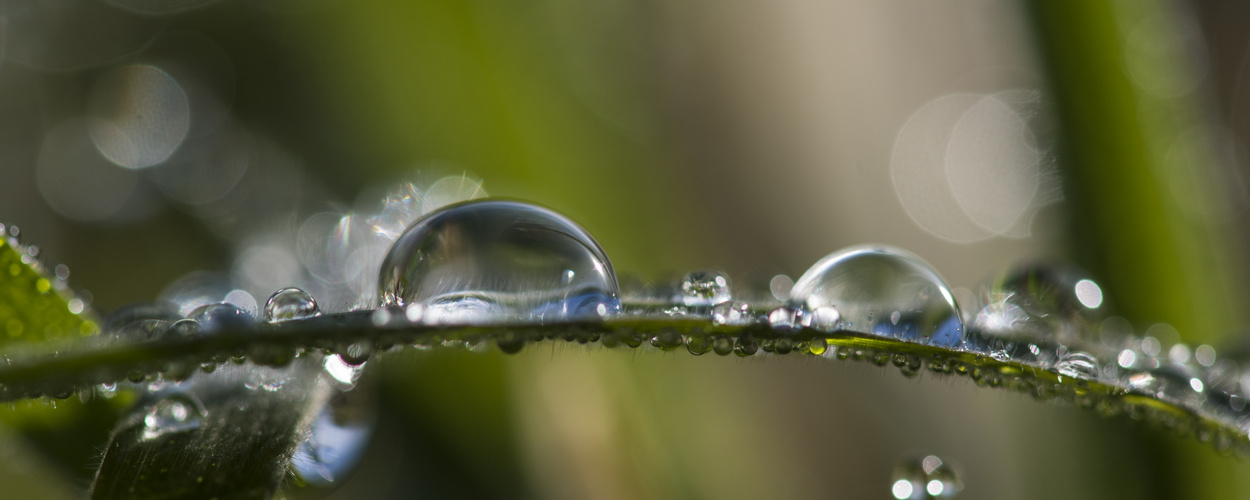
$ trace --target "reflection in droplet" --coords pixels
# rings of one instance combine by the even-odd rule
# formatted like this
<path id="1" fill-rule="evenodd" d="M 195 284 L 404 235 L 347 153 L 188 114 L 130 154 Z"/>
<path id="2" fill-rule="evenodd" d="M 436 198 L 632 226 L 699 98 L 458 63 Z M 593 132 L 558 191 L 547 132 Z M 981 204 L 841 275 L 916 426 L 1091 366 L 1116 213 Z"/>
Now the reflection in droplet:
<path id="1" fill-rule="evenodd" d="M 619 311 L 619 287 L 610 261 L 593 237 L 567 218 L 551 210 L 520 202 L 496 200 L 484 200 L 452 205 L 430 214 L 413 225 L 395 242 L 382 265 L 378 283 L 379 294 L 385 304 L 403 306 L 413 303 L 425 304 L 425 321 L 452 315 L 457 320 L 475 321 L 499 319 L 502 314 L 513 314 L 542 321 L 572 318 L 595 318 Z"/>
<path id="2" fill-rule="evenodd" d="M 954 467 L 935 455 L 919 456 L 909 456 L 899 460 L 894 469 L 889 491 L 894 498 L 900 500 L 920 500 L 938 498 L 954 498 L 964 487 Z"/>
<path id="3" fill-rule="evenodd" d="M 917 257 L 899 249 L 876 246 L 859 246 L 842 250 L 825 257 L 812 266 L 796 283 L 791 293 L 790 302 L 811 312 L 824 307 L 834 307 L 840 315 L 841 327 L 848 330 L 916 341 L 949 347 L 957 346 L 965 339 L 961 315 L 946 284 L 934 270 Z M 900 314 L 890 322 L 893 311 Z"/>
<path id="4" fill-rule="evenodd" d="M 249 313 L 236 305 L 228 303 L 216 303 L 202 306 L 191 312 L 188 317 L 196 321 L 200 326 L 200 331 L 207 333 L 225 330 L 240 329 L 251 326 L 255 318 Z"/>
<path id="5" fill-rule="evenodd" d="M 1105 311 L 1101 289 L 1082 272 L 1070 266 L 1047 263 L 1017 266 L 998 273 L 982 290 L 982 302 L 986 304 L 977 315 L 976 326 L 987 336 L 999 338 L 1046 340 L 1065 344 L 1080 339 L 1091 340 L 1096 326 L 1104 319 Z"/>
<path id="6" fill-rule="evenodd" d="M 170 395 L 159 400 L 146 410 L 143 420 L 142 439 L 147 440 L 153 439 L 167 434 L 187 431 L 197 428 L 205 415 L 204 407 L 191 395 L 178 393 Z"/>
<path id="7" fill-rule="evenodd" d="M 377 418 L 372 395 L 365 387 L 349 391 L 335 393 L 315 419 L 309 433 L 297 446 L 291 464 L 296 474 L 305 482 L 313 486 L 327 486 L 345 479 L 357 465 L 373 433 Z"/>
<path id="8" fill-rule="evenodd" d="M 263 321 L 273 323 L 316 316 L 320 314 L 317 303 L 311 295 L 299 288 L 290 287 L 279 290 L 272 294 L 266 303 L 262 316 Z"/>
<path id="9" fill-rule="evenodd" d="M 729 279 L 725 274 L 718 271 L 697 271 L 684 275 L 679 283 L 677 301 L 686 306 L 711 306 L 725 302 L 732 298 Z"/>
<path id="10" fill-rule="evenodd" d="M 118 166 L 134 169 L 146 168 L 164 161 L 180 146 L 190 127 L 190 109 L 186 94 L 175 80 L 161 69 L 146 65 L 130 65 L 113 70 L 96 82 L 90 95 L 88 129 L 91 138 L 100 153 Z"/>

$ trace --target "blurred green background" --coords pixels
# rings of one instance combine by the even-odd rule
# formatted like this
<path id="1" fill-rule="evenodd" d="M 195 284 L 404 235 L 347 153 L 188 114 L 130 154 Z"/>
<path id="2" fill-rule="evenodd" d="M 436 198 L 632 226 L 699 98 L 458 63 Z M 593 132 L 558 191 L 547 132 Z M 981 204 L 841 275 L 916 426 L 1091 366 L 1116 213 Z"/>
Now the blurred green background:
<path id="1" fill-rule="evenodd" d="M 261 301 L 276 287 L 300 284 L 332 308 L 344 309 L 369 288 L 370 269 L 320 269 L 364 259 L 316 253 L 318 214 L 368 214 L 391 184 L 410 181 L 428 187 L 448 178 L 495 195 L 529 199 L 568 214 L 598 238 L 620 273 L 663 284 L 689 269 L 724 268 L 740 289 L 764 287 L 777 273 L 796 278 L 819 257 L 847 245 L 877 241 L 910 249 L 939 269 L 965 304 L 993 271 L 1012 263 L 1045 258 L 1073 261 L 1089 270 L 1136 332 L 1231 352 L 1246 339 L 1247 117 L 1248 6 L 1190 1 L 910 2 L 768 2 L 201 0 L 0 1 L 0 220 L 17 225 L 48 262 L 69 265 L 72 283 L 101 311 L 176 293 L 169 284 L 202 270 Z M 359 471 L 335 491 L 291 491 L 295 498 L 887 498 L 895 460 L 909 453 L 935 453 L 961 467 L 965 498 L 1220 498 L 1250 496 L 1250 466 L 1143 424 L 981 388 L 964 379 L 902 378 L 894 370 L 794 356 L 746 360 L 541 344 L 516 355 L 438 351 L 400 353 L 374 369 L 383 397 L 378 431 Z M 84 442 L 82 464 L 56 463 L 9 433 L 0 436 L 0 477 L 54 499 L 80 495 L 102 443 Z"/>

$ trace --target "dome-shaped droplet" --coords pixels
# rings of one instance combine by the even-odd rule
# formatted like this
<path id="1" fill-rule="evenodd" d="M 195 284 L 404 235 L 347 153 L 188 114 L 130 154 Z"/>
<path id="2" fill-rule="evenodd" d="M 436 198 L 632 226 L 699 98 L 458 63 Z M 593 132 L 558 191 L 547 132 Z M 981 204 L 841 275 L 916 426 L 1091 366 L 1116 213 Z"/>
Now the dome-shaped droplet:
<path id="1" fill-rule="evenodd" d="M 157 401 L 146 410 L 143 420 L 142 438 L 146 440 L 155 438 L 168 434 L 190 430 L 199 426 L 205 414 L 203 406 L 193 397 L 186 394 L 179 393 L 167 396 Z"/>
<path id="2" fill-rule="evenodd" d="M 297 446 L 291 462 L 293 469 L 303 481 L 314 486 L 328 486 L 345 478 L 355 467 L 363 455 L 376 423 L 376 405 L 371 394 L 365 387 L 349 391 L 336 392 L 317 416 L 307 437 Z"/>
<path id="3" fill-rule="evenodd" d="M 425 304 L 424 321 L 431 323 L 488 321 L 516 317 L 541 321 L 574 318 L 593 318 L 613 314 L 620 309 L 618 280 L 606 253 L 587 232 L 567 218 L 551 210 L 518 201 L 484 200 L 450 205 L 427 215 L 402 234 L 384 259 L 379 278 L 379 294 L 385 305 Z"/>
<path id="4" fill-rule="evenodd" d="M 906 456 L 896 464 L 890 486 L 890 493 L 893 498 L 900 500 L 920 500 L 940 498 L 954 498 L 964 487 L 954 468 L 935 455 L 928 455 L 921 457 Z"/>
<path id="5" fill-rule="evenodd" d="M 201 306 L 191 312 L 188 316 L 199 324 L 199 332 L 208 333 L 226 330 L 244 329 L 251 326 L 255 320 L 249 313 L 236 305 L 229 303 L 217 303 Z"/>
<path id="6" fill-rule="evenodd" d="M 675 300 L 683 305 L 691 307 L 703 307 L 716 305 L 732 299 L 729 277 L 722 272 L 706 270 L 689 273 L 682 278 L 677 287 L 677 296 Z"/>
<path id="7" fill-rule="evenodd" d="M 1044 340 L 1066 345 L 1081 338 L 1088 339 L 1096 325 L 1107 316 L 1102 289 L 1084 273 L 1070 266 L 1055 264 L 1034 264 L 1010 268 L 999 273 L 982 288 L 981 299 L 985 305 L 976 315 L 976 329 L 987 337 Z"/>
<path id="8" fill-rule="evenodd" d="M 153 303 L 141 303 L 124 306 L 109 314 L 104 323 L 102 334 L 123 342 L 141 342 L 160 338 L 165 330 L 172 324 L 182 318 L 175 304 L 161 302 Z"/>
<path id="9" fill-rule="evenodd" d="M 267 322 L 273 323 L 316 316 L 320 314 L 317 303 L 310 294 L 301 289 L 292 287 L 281 289 L 272 294 L 266 303 L 262 315 L 262 319 Z"/>
<path id="10" fill-rule="evenodd" d="M 817 262 L 795 283 L 790 295 L 791 303 L 810 312 L 832 306 L 839 314 L 839 328 L 858 332 L 905 339 L 949 347 L 960 344 L 965 337 L 961 315 L 948 287 L 939 275 L 918 257 L 894 248 L 875 246 L 860 246 L 842 250 L 829 255 Z"/>

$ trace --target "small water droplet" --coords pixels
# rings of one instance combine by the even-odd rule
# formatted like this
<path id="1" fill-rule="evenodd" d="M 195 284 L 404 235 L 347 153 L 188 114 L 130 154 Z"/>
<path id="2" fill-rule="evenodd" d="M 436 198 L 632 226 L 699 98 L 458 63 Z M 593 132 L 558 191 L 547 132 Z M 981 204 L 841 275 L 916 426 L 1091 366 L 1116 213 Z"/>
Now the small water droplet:
<path id="1" fill-rule="evenodd" d="M 724 356 L 731 354 L 734 350 L 734 341 L 730 337 L 721 335 L 713 338 L 712 345 L 712 349 L 717 355 Z"/>
<path id="2" fill-rule="evenodd" d="M 285 321 L 308 318 L 320 315 L 317 303 L 309 293 L 299 288 L 290 287 L 278 290 L 270 296 L 265 305 L 262 315 L 263 321 L 274 323 Z"/>
<path id="3" fill-rule="evenodd" d="M 722 325 L 738 325 L 750 323 L 753 320 L 748 303 L 739 301 L 726 301 L 715 305 L 712 309 L 712 319 L 715 324 Z"/>
<path id="4" fill-rule="evenodd" d="M 707 336 L 703 335 L 691 335 L 686 338 L 686 345 L 688 352 L 693 355 L 698 356 L 711 351 L 712 346 Z"/>
<path id="5" fill-rule="evenodd" d="M 596 318 L 620 311 L 618 283 L 610 261 L 598 243 L 578 225 L 554 211 L 521 202 L 497 200 L 480 200 L 451 205 L 432 212 L 412 225 L 394 244 L 382 264 L 379 279 L 379 295 L 385 305 L 404 306 L 423 303 L 426 323 L 495 321 L 514 316 L 542 321 L 576 318 Z"/>
<path id="6" fill-rule="evenodd" d="M 350 344 L 344 351 L 339 354 L 343 361 L 348 364 L 354 366 L 364 364 L 370 357 L 374 351 L 374 345 L 370 342 L 362 341 Z"/>
<path id="7" fill-rule="evenodd" d="M 705 270 L 688 273 L 681 279 L 677 288 L 678 294 L 675 301 L 689 307 L 711 306 L 732 300 L 729 277 L 720 271 Z"/>
<path id="8" fill-rule="evenodd" d="M 1074 378 L 1093 379 L 1097 377 L 1099 368 L 1099 363 L 1095 356 L 1089 353 L 1080 351 L 1073 351 L 1061 354 L 1058 361 L 1055 365 L 1055 369 L 1061 376 Z"/>
<path id="9" fill-rule="evenodd" d="M 773 329 L 785 331 L 792 331 L 800 329 L 803 325 L 804 313 L 801 309 L 785 306 L 781 306 L 771 311 L 768 316 L 768 320 L 770 325 Z"/>
<path id="10" fill-rule="evenodd" d="M 159 400 L 148 408 L 143 419 L 142 439 L 148 440 L 172 433 L 187 431 L 198 427 L 205 414 L 203 406 L 192 396 L 185 394 L 180 393 L 170 395 Z"/>
<path id="11" fill-rule="evenodd" d="M 840 327 L 841 319 L 841 315 L 835 307 L 831 306 L 823 306 L 817 308 L 809 313 L 805 319 L 810 327 L 817 330 L 825 332 L 831 332 L 835 331 Z"/>
<path id="12" fill-rule="evenodd" d="M 683 338 L 676 330 L 664 330 L 652 337 L 650 340 L 651 345 L 665 351 L 670 351 L 675 349 L 683 344 Z"/>
<path id="13" fill-rule="evenodd" d="M 741 357 L 745 357 L 755 355 L 759 348 L 759 343 L 750 333 L 744 333 L 735 341 L 734 353 Z"/>
<path id="14" fill-rule="evenodd" d="M 835 307 L 845 329 L 949 347 L 956 346 L 964 340 L 964 329 L 961 315 L 948 287 L 938 274 L 918 257 L 894 248 L 873 246 L 858 246 L 835 252 L 817 262 L 798 280 L 791 291 L 790 303 L 812 312 L 822 307 Z M 898 319 L 889 324 L 874 322 L 877 309 L 899 311 Z"/>
<path id="15" fill-rule="evenodd" d="M 892 497 L 899 500 L 919 500 L 939 498 L 954 498 L 964 487 L 954 467 L 935 455 L 919 456 L 909 456 L 899 460 L 894 469 L 890 487 Z"/>

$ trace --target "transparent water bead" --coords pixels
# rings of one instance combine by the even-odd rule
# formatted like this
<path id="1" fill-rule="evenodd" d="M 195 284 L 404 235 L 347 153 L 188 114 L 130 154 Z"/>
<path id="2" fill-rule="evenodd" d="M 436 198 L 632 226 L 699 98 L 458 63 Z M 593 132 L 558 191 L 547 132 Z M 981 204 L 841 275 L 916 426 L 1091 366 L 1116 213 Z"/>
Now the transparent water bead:
<path id="1" fill-rule="evenodd" d="M 306 438 L 301 441 L 297 447 L 291 463 L 294 470 L 305 483 L 315 486 L 328 486 L 347 477 L 360 460 L 373 433 L 377 418 L 372 394 L 363 387 L 355 390 L 335 393 L 317 416 Z"/>
<path id="2" fill-rule="evenodd" d="M 964 330 L 962 318 L 948 286 L 936 272 L 919 258 L 902 250 L 880 246 L 856 246 L 830 254 L 813 265 L 795 284 L 790 293 L 790 304 L 812 312 L 831 307 L 839 315 L 832 327 L 949 347 L 955 346 L 964 341 Z M 822 321 L 828 329 L 828 321 Z"/>
<path id="3" fill-rule="evenodd" d="M 205 305 L 197 308 L 189 314 L 188 318 L 196 321 L 199 325 L 199 332 L 208 333 L 226 330 L 247 328 L 255 322 L 255 318 L 245 310 L 234 304 L 224 302 Z"/>
<path id="4" fill-rule="evenodd" d="M 540 321 L 600 317 L 614 314 L 620 310 L 619 288 L 615 272 L 605 252 L 587 232 L 566 217 L 548 209 L 522 202 L 486 199 L 450 205 L 426 215 L 400 236 L 385 258 L 379 275 L 379 295 L 385 305 L 404 306 L 415 303 L 425 305 L 424 319 L 427 323 L 492 321 L 515 317 Z"/>
<path id="5" fill-rule="evenodd" d="M 929 455 L 921 457 L 905 457 L 896 464 L 890 486 L 891 497 L 900 500 L 919 500 L 939 498 L 954 498 L 964 487 L 954 468 L 935 455 Z"/>
<path id="6" fill-rule="evenodd" d="M 144 415 L 142 437 L 145 441 L 168 434 L 191 430 L 199 426 L 205 414 L 203 406 L 193 397 L 186 394 L 179 393 L 170 395 L 159 400 L 147 409 Z"/>
<path id="7" fill-rule="evenodd" d="M 986 304 L 976 316 L 976 328 L 986 336 L 1037 339 L 1066 344 L 1081 339 L 1089 340 L 1095 326 L 1105 318 L 1107 309 L 1101 288 L 1083 272 L 1071 266 L 1049 263 L 1018 266 L 999 272 L 982 288 L 982 302 Z"/>
<path id="8" fill-rule="evenodd" d="M 678 284 L 676 301 L 688 307 L 701 307 L 717 305 L 732 299 L 729 277 L 722 272 L 706 270 L 686 274 Z"/>
<path id="9" fill-rule="evenodd" d="M 317 303 L 311 295 L 302 289 L 292 287 L 281 289 L 272 294 L 266 303 L 262 312 L 262 321 L 273 323 L 317 316 L 320 314 Z"/>

